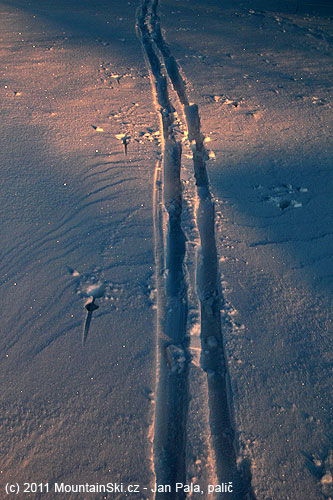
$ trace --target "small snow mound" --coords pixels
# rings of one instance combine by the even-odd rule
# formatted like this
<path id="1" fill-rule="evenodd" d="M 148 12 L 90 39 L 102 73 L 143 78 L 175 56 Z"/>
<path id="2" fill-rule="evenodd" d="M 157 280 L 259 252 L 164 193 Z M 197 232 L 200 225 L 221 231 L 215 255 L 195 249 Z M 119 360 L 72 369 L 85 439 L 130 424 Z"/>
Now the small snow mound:
<path id="1" fill-rule="evenodd" d="M 105 288 L 104 284 L 100 282 L 100 283 L 95 284 L 87 287 L 86 290 L 87 295 L 96 298 L 100 298 L 104 296 L 105 294 Z"/>
<path id="2" fill-rule="evenodd" d="M 194 321 L 190 328 L 190 337 L 194 336 L 199 337 L 200 337 L 201 331 L 201 326 L 200 321 Z"/>
<path id="3" fill-rule="evenodd" d="M 72 268 L 68 266 L 67 265 L 68 272 L 74 277 L 79 277 L 80 275 L 80 274 L 77 270 Z"/>
<path id="4" fill-rule="evenodd" d="M 321 484 L 324 485 L 328 485 L 333 484 L 333 477 L 331 473 L 329 472 L 328 472 L 324 474 L 321 479 Z"/>
<path id="5" fill-rule="evenodd" d="M 320 480 L 321 487 L 322 493 L 326 496 L 324 497 L 332 498 L 333 494 L 333 450 L 330 450 L 327 457 L 324 462 L 323 474 Z"/>
<path id="6" fill-rule="evenodd" d="M 291 206 L 295 208 L 299 208 L 302 207 L 302 203 L 300 202 L 295 201 L 297 200 L 291 200 Z"/>

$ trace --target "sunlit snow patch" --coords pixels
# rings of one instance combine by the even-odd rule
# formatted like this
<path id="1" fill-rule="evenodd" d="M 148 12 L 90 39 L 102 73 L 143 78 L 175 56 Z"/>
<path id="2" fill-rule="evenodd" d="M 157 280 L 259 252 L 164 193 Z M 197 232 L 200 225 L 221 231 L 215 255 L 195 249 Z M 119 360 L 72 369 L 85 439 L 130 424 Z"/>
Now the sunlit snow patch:
<path id="1" fill-rule="evenodd" d="M 100 282 L 97 283 L 87 287 L 85 291 L 86 291 L 86 294 L 90 297 L 99 298 L 104 297 L 105 293 L 105 287 L 104 283 Z"/>
<path id="2" fill-rule="evenodd" d="M 92 125 L 92 126 L 96 132 L 104 132 L 104 129 L 101 127 Z"/>

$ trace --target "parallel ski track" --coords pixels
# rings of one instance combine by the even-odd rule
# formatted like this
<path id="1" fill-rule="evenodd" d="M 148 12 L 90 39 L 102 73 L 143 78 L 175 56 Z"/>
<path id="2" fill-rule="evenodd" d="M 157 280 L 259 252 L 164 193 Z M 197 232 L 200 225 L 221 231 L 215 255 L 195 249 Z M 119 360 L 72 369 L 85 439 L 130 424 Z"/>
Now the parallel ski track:
<path id="1" fill-rule="evenodd" d="M 188 397 L 188 351 L 185 338 L 187 318 L 187 297 L 186 282 L 183 262 L 185 254 L 185 237 L 181 225 L 182 198 L 180 179 L 181 144 L 177 142 L 173 132 L 175 117 L 174 109 L 168 95 L 167 80 L 163 73 L 160 61 L 156 54 L 146 21 L 148 14 L 148 2 L 143 2 L 137 13 L 137 30 L 143 46 L 144 52 L 152 83 L 156 107 L 160 113 L 160 122 L 162 133 L 162 151 L 161 164 L 157 164 L 155 172 L 154 199 L 154 225 L 157 302 L 157 359 L 156 404 L 153 447 L 155 476 L 157 484 L 174 485 L 178 482 L 185 483 L 186 476 L 185 459 L 185 434 Z M 157 492 L 155 498 L 174 499 L 181 500 L 185 498 L 184 492 Z"/>
<path id="2" fill-rule="evenodd" d="M 210 192 L 207 172 L 205 163 L 207 156 L 200 128 L 198 105 L 189 104 L 184 83 L 178 65 L 162 35 L 159 18 L 157 14 L 158 0 L 142 0 L 137 15 L 137 30 L 142 43 L 156 99 L 155 103 L 160 115 L 164 141 L 162 154 L 163 172 L 163 184 L 159 164 L 155 173 L 154 214 L 155 252 L 158 304 L 157 356 L 158 362 L 154 446 L 155 475 L 157 484 L 173 484 L 185 481 L 186 473 L 185 453 L 188 374 L 187 363 L 186 324 L 186 290 L 183 263 L 185 252 L 185 244 L 181 227 L 180 146 L 173 135 L 174 110 L 168 95 L 167 80 L 163 74 L 161 58 L 183 110 L 184 120 L 193 149 L 193 160 L 198 200 L 196 219 L 201 245 L 197 258 L 197 289 L 201 311 L 201 338 L 204 368 L 207 372 L 211 441 L 215 456 L 216 474 L 220 483 L 233 483 L 233 493 L 218 493 L 215 498 L 230 498 L 242 500 L 255 498 L 250 483 L 250 475 L 243 462 L 237 459 L 237 448 L 231 414 L 231 399 L 222 333 L 220 310 L 223 299 L 220 284 L 215 236 L 215 220 L 214 203 Z M 179 371 L 172 371 L 167 361 L 166 350 L 171 343 L 182 347 L 187 364 Z M 156 493 L 155 498 L 182 499 L 184 494 Z M 165 227 L 163 230 L 163 208 L 168 215 L 166 252 L 164 252 Z M 164 270 L 168 272 L 166 281 L 162 278 Z"/>

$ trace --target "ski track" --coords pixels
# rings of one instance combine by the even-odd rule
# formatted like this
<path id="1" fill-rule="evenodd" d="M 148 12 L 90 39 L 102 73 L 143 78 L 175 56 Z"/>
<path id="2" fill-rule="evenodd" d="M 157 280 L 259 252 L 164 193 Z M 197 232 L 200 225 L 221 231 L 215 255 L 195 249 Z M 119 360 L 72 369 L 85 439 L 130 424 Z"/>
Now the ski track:
<path id="1" fill-rule="evenodd" d="M 180 178 L 181 160 L 181 143 L 177 141 L 173 131 L 175 124 L 175 110 L 169 98 L 167 80 L 163 73 L 165 69 L 180 103 L 193 155 L 194 174 L 196 182 L 197 209 L 195 214 L 200 243 L 200 248 L 197 253 L 196 273 L 197 289 L 200 304 L 201 326 L 201 364 L 207 374 L 210 438 L 215 460 L 215 473 L 220 483 L 233 482 L 233 493 L 218 493 L 215 498 L 233 498 L 239 500 L 254 498 L 250 482 L 249 464 L 238 457 L 235 433 L 232 421 L 231 394 L 224 348 L 220 310 L 224 301 L 220 285 L 215 237 L 215 219 L 214 202 L 210 193 L 208 177 L 205 163 L 208 157 L 201 132 L 198 105 L 189 103 L 179 67 L 162 35 L 159 18 L 157 14 L 158 0 L 142 0 L 137 13 L 137 32 L 142 44 L 154 94 L 156 109 L 159 114 L 163 140 L 160 162 L 156 165 L 154 188 L 154 224 L 157 303 L 157 357 L 156 376 L 157 391 L 153 446 L 155 479 L 158 484 L 173 484 L 184 481 L 187 466 L 185 453 L 186 431 L 186 417 L 188 401 L 188 375 L 189 346 L 186 334 L 187 310 L 187 278 L 184 269 L 185 249 L 185 237 L 181 226 L 182 203 L 182 190 Z M 184 493 L 157 493 L 154 498 L 184 499 Z"/>
<path id="2" fill-rule="evenodd" d="M 146 21 L 148 13 L 148 3 L 143 1 L 137 13 L 137 30 L 142 43 L 147 64 L 150 69 L 152 85 L 155 92 L 156 106 L 161 108 L 160 125 L 163 132 L 162 156 L 163 176 L 163 191 L 162 189 L 160 165 L 158 163 L 155 170 L 154 203 L 154 229 L 157 296 L 157 327 L 156 406 L 153 443 L 154 471 L 157 483 L 173 485 L 177 482 L 185 483 L 186 474 L 185 457 L 185 433 L 188 398 L 188 364 L 189 358 L 186 339 L 187 307 L 187 293 L 183 262 L 185 254 L 185 237 L 181 225 L 182 198 L 180 178 L 181 156 L 181 144 L 177 142 L 173 132 L 175 117 L 174 109 L 169 98 L 166 79 L 163 75 L 160 61 L 155 52 Z M 158 493 L 154 498 L 175 498 L 173 493 Z M 186 497 L 183 492 L 177 495 L 178 500 Z"/>

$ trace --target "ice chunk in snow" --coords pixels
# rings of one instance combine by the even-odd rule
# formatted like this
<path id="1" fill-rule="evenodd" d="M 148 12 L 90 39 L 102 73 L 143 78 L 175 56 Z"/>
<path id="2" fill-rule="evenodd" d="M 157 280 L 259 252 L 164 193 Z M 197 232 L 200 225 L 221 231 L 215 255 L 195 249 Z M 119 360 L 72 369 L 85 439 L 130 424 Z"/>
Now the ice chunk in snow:
<path id="1" fill-rule="evenodd" d="M 185 366 L 186 360 L 185 354 L 183 349 L 175 345 L 171 344 L 166 349 L 166 354 L 167 358 L 170 368 L 171 372 L 176 373 L 180 373 L 184 370 Z"/>
<path id="2" fill-rule="evenodd" d="M 218 345 L 217 339 L 213 336 L 209 336 L 207 339 L 207 346 L 210 348 L 216 348 Z"/>
<path id="3" fill-rule="evenodd" d="M 97 132 L 104 132 L 104 129 L 102 127 L 96 126 L 92 126 L 95 130 Z"/>

